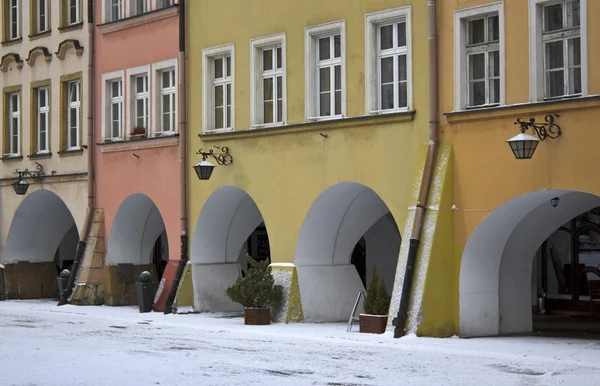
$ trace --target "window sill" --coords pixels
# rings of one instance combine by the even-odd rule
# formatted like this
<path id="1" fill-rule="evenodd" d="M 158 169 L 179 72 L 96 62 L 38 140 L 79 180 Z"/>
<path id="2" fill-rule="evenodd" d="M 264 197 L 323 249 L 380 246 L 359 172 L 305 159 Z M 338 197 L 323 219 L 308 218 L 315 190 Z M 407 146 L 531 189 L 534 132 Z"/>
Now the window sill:
<path id="1" fill-rule="evenodd" d="M 573 97 L 543 101 L 522 103 L 492 107 L 447 112 L 443 114 L 445 116 L 448 123 L 455 123 L 479 120 L 492 119 L 508 117 L 515 118 L 519 115 L 525 114 L 548 113 L 550 108 L 554 111 L 561 111 L 594 108 L 600 107 L 600 95 L 591 95 L 583 97 Z"/>
<path id="2" fill-rule="evenodd" d="M 26 156 L 29 158 L 32 159 L 47 159 L 52 157 L 52 153 L 50 152 L 46 152 L 48 153 L 38 153 Z"/>
<path id="3" fill-rule="evenodd" d="M 47 30 L 45 31 L 37 33 L 33 34 L 32 34 L 28 36 L 29 40 L 36 40 L 45 37 L 50 36 L 52 31 L 51 30 Z"/>
<path id="4" fill-rule="evenodd" d="M 160 20 L 174 16 L 178 14 L 178 4 L 175 5 L 155 10 L 145 13 L 113 21 L 107 21 L 96 26 L 102 34 L 106 34 L 130 28 L 151 23 Z"/>
<path id="5" fill-rule="evenodd" d="M 83 27 L 83 22 L 79 22 L 69 25 L 67 25 L 59 27 L 58 29 L 60 33 L 76 30 L 82 29 Z"/>
<path id="6" fill-rule="evenodd" d="M 71 150 L 66 150 L 60 151 L 57 153 L 59 156 L 60 157 L 68 157 L 79 156 L 83 154 L 84 150 L 82 149 L 73 149 Z"/>
<path id="7" fill-rule="evenodd" d="M 178 146 L 179 144 L 179 134 L 172 134 L 156 137 L 152 137 L 134 140 L 128 140 L 108 141 L 97 143 L 97 145 L 102 153 L 107 153 L 127 151 L 141 149 L 145 149 L 165 147 Z"/>
<path id="8" fill-rule="evenodd" d="M 273 128 L 282 127 L 286 125 L 284 122 L 278 122 L 280 123 L 264 124 L 254 124 L 248 129 L 251 130 L 264 129 L 269 128 Z"/>
<path id="9" fill-rule="evenodd" d="M 222 129 L 203 129 L 202 133 L 205 134 L 217 134 L 230 133 L 236 131 L 232 128 L 226 128 Z"/>
<path id="10" fill-rule="evenodd" d="M 0 159 L 0 160 L 5 161 L 19 161 L 23 160 L 23 156 L 21 155 L 7 155 L 1 158 Z"/>
<path id="11" fill-rule="evenodd" d="M 22 43 L 22 37 L 19 38 L 5 41 L 4 41 L 0 43 L 3 46 L 7 46 L 14 45 Z"/>
<path id="12" fill-rule="evenodd" d="M 373 110 L 368 112 L 369 117 L 370 116 L 376 116 L 389 114 L 402 113 L 411 111 L 411 110 L 407 108 L 403 108 L 401 109 L 397 109 L 377 110 Z"/>
<path id="13" fill-rule="evenodd" d="M 348 129 L 359 127 L 382 125 L 393 123 L 399 123 L 413 121 L 417 110 L 410 110 L 410 111 L 342 118 L 331 118 L 322 120 L 292 124 L 258 128 L 252 128 L 238 131 L 218 132 L 208 132 L 197 135 L 205 142 L 218 141 L 225 139 L 233 139 L 260 136 L 288 134 L 302 132 L 325 130 Z"/>

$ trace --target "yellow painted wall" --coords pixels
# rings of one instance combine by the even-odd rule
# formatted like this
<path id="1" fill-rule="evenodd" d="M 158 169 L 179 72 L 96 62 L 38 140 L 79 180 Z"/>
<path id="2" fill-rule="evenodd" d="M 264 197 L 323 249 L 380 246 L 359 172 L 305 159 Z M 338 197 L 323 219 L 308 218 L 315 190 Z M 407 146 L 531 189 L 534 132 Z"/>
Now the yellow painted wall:
<path id="1" fill-rule="evenodd" d="M 583 191 L 600 195 L 600 180 L 595 172 L 600 140 L 600 83 L 600 73 L 594 70 L 600 66 L 600 24 L 596 23 L 592 15 L 600 15 L 600 1 L 587 0 L 588 42 L 588 77 L 589 97 L 550 103 L 529 103 L 529 73 L 528 2 L 524 0 L 504 0 L 506 41 L 506 102 L 508 106 L 489 110 L 446 114 L 454 111 L 454 10 L 495 2 L 482 0 L 450 0 L 438 2 L 440 62 L 440 103 L 442 115 L 440 119 L 443 140 L 452 144 L 454 159 L 454 259 L 457 269 L 455 274 L 449 278 L 454 283 L 439 283 L 455 290 L 451 294 L 449 290 L 447 300 L 455 303 L 456 329 L 458 334 L 458 284 L 462 252 L 472 232 L 491 211 L 512 198 L 534 191 L 546 189 L 562 189 Z M 516 160 L 505 141 L 520 132 L 514 123 L 517 118 L 533 118 L 541 122 L 547 113 L 557 113 L 556 123 L 563 129 L 563 135 L 557 140 L 548 139 L 540 143 L 532 160 Z"/>
<path id="2" fill-rule="evenodd" d="M 413 104 L 416 115 L 392 115 L 364 118 L 365 112 L 365 17 L 367 13 L 400 7 L 412 3 L 407 0 L 330 0 L 326 1 L 234 0 L 226 1 L 188 1 L 189 55 L 189 166 L 190 236 L 194 230 L 198 216 L 205 201 L 219 186 L 232 185 L 245 190 L 255 201 L 263 216 L 269 235 L 273 262 L 292 262 L 300 229 L 310 206 L 322 191 L 338 182 L 349 181 L 359 182 L 373 189 L 389 207 L 398 224 L 405 223 L 417 148 L 427 141 L 428 81 L 427 21 L 427 2 L 413 0 L 412 14 Z M 347 113 L 351 119 L 304 124 L 304 36 L 306 27 L 338 20 L 346 20 L 346 53 Z M 286 32 L 287 70 L 288 126 L 280 129 L 246 131 L 250 124 L 250 39 Z M 235 132 L 199 137 L 202 125 L 202 49 L 231 43 L 235 44 Z M 209 181 L 199 181 L 190 166 L 201 160 L 195 153 L 200 148 L 215 146 L 229 146 L 234 161 L 232 166 L 218 166 Z"/>

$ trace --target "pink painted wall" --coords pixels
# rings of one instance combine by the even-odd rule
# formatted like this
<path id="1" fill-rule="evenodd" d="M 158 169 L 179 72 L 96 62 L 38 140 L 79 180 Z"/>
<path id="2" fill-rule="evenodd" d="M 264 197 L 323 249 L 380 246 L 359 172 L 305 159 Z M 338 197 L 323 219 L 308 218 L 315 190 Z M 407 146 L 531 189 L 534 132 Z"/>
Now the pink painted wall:
<path id="1" fill-rule="evenodd" d="M 111 227 L 120 204 L 132 193 L 143 193 L 153 200 L 161 213 L 167 232 L 170 260 L 180 259 L 180 228 L 179 224 L 180 196 L 178 136 L 165 139 L 154 139 L 128 142 L 95 147 L 96 177 L 96 199 L 97 207 L 103 209 L 105 213 L 106 246 L 108 246 Z M 96 27 L 95 88 L 95 143 L 102 143 L 102 114 L 102 74 L 177 58 L 178 54 L 178 14 L 164 19 L 104 34 L 100 28 Z M 96 24 L 102 24 L 102 1 L 96 1 Z M 112 151 L 122 146 L 129 146 L 128 150 Z M 126 123 L 130 113 L 126 107 L 124 119 Z M 127 94 L 129 86 L 127 78 L 124 90 Z M 128 104 L 126 94 L 125 105 Z"/>

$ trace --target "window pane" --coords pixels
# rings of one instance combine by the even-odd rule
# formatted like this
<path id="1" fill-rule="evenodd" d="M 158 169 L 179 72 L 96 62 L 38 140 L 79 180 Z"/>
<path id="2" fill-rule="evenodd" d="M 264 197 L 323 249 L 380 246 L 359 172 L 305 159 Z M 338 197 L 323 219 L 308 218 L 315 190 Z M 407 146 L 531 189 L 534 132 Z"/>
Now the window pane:
<path id="1" fill-rule="evenodd" d="M 546 78 L 547 84 L 547 96 L 550 97 L 561 96 L 565 94 L 564 89 L 564 71 L 560 70 L 558 71 L 553 71 L 547 72 Z"/>
<path id="2" fill-rule="evenodd" d="M 231 84 L 227 84 L 226 87 L 226 102 L 228 106 L 231 105 Z"/>
<path id="3" fill-rule="evenodd" d="M 224 128 L 223 123 L 223 107 L 216 107 L 215 110 L 215 128 Z"/>
<path id="4" fill-rule="evenodd" d="M 469 55 L 469 80 L 476 80 L 485 78 L 485 54 L 481 54 Z"/>
<path id="5" fill-rule="evenodd" d="M 111 83 L 111 95 L 113 98 L 120 97 L 120 83 L 121 82 L 115 81 Z M 74 93 L 72 88 L 71 91 L 71 97 L 70 101 L 73 102 L 74 100 Z"/>
<path id="6" fill-rule="evenodd" d="M 214 64 L 214 75 L 215 79 L 218 79 L 223 78 L 223 59 L 221 58 L 217 59 L 215 59 Z"/>
<path id="7" fill-rule="evenodd" d="M 399 82 L 398 95 L 399 106 L 397 106 L 401 108 L 403 107 L 407 107 L 407 82 Z"/>
<path id="8" fill-rule="evenodd" d="M 319 69 L 319 91 L 323 92 L 324 91 L 329 91 L 331 86 L 330 83 L 330 69 L 328 66 L 327 68 L 323 68 Z"/>
<path id="9" fill-rule="evenodd" d="M 277 99 L 282 99 L 283 97 L 282 82 L 282 78 L 283 77 L 279 76 L 277 78 Z"/>
<path id="10" fill-rule="evenodd" d="M 277 67 L 278 69 L 282 68 L 282 49 L 283 48 L 279 47 L 277 49 Z"/>
<path id="11" fill-rule="evenodd" d="M 167 70 L 162 72 L 162 87 L 164 88 L 168 88 L 172 87 L 171 80 L 171 71 Z"/>
<path id="12" fill-rule="evenodd" d="M 398 43 L 398 47 L 402 47 L 406 46 L 406 24 L 407 23 L 403 22 L 402 23 L 398 23 L 397 28 L 398 37 L 397 38 Z"/>
<path id="13" fill-rule="evenodd" d="M 393 82 L 394 78 L 394 73 L 393 75 L 394 69 L 394 63 L 393 57 L 387 57 L 381 59 L 381 83 L 388 83 Z"/>
<path id="14" fill-rule="evenodd" d="M 581 65 L 581 54 L 580 39 L 578 36 L 577 38 L 571 39 L 568 40 L 569 58 L 569 66 L 576 66 Z"/>
<path id="15" fill-rule="evenodd" d="M 136 78 L 136 92 L 138 93 L 142 93 L 147 91 L 146 86 L 146 76 L 140 76 Z"/>
<path id="16" fill-rule="evenodd" d="M 225 124 L 226 122 L 226 127 L 231 127 L 231 84 L 227 84 L 226 87 L 226 101 L 227 105 L 226 110 L 226 117 Z"/>
<path id="17" fill-rule="evenodd" d="M 263 79 L 263 100 L 266 101 L 273 100 L 273 78 L 267 78 Z"/>
<path id="18" fill-rule="evenodd" d="M 496 77 L 500 75 L 500 68 L 499 51 L 491 51 L 493 52 L 489 52 L 489 63 L 488 61 L 489 67 L 488 71 L 489 73 L 489 77 Z"/>
<path id="19" fill-rule="evenodd" d="M 477 82 L 472 82 L 470 85 L 470 105 L 475 106 L 485 104 L 485 81 L 479 81 Z"/>
<path id="20" fill-rule="evenodd" d="M 334 84 L 335 90 L 341 90 L 341 67 L 342 66 L 338 65 L 334 67 Z"/>
<path id="21" fill-rule="evenodd" d="M 575 68 L 571 69 L 569 74 L 570 82 L 570 87 L 571 93 L 576 94 L 582 93 L 581 92 L 581 68 Z"/>
<path id="22" fill-rule="evenodd" d="M 226 58 L 226 75 L 228 78 L 231 74 L 231 58 L 232 57 L 228 56 Z"/>
<path id="23" fill-rule="evenodd" d="M 331 115 L 330 103 L 330 99 L 331 97 L 330 92 L 320 93 L 320 116 L 327 116 Z"/>
<path id="24" fill-rule="evenodd" d="M 269 102 L 265 101 L 264 104 L 264 109 L 263 113 L 264 119 L 264 123 L 273 123 L 273 103 L 274 102 L 270 101 Z"/>
<path id="25" fill-rule="evenodd" d="M 70 131 L 70 140 L 69 147 L 74 147 L 78 146 L 77 135 L 78 135 L 76 126 L 74 126 Z"/>
<path id="26" fill-rule="evenodd" d="M 489 103 L 499 103 L 500 97 L 500 80 L 498 79 L 493 79 L 489 81 Z"/>
<path id="27" fill-rule="evenodd" d="M 385 85 L 381 85 L 381 109 L 383 110 L 388 109 L 392 109 L 394 106 L 394 89 L 393 84 L 389 84 Z"/>
<path id="28" fill-rule="evenodd" d="M 12 99 L 11 103 L 12 109 L 10 110 L 14 113 L 19 111 L 19 107 L 18 100 L 19 95 L 15 93 L 11 95 L 11 99 Z"/>
<path id="29" fill-rule="evenodd" d="M 334 57 L 336 58 L 340 58 L 341 56 L 341 36 L 339 35 L 335 35 L 334 38 Z"/>
<path id="30" fill-rule="evenodd" d="M 555 69 L 564 67 L 563 48 L 563 41 L 556 41 L 545 44 L 546 52 L 546 69 Z"/>
<path id="31" fill-rule="evenodd" d="M 282 116 L 283 116 L 282 112 L 283 108 L 282 105 L 282 101 L 280 98 L 277 102 L 277 122 L 281 122 L 283 121 Z"/>
<path id="32" fill-rule="evenodd" d="M 568 4 L 567 11 L 567 27 L 571 28 L 580 26 L 580 2 L 581 1 L 577 0 L 570 3 L 566 3 Z"/>
<path id="33" fill-rule="evenodd" d="M 479 19 L 477 20 L 473 20 L 468 22 L 468 44 L 477 44 L 485 42 L 485 19 Z"/>
<path id="34" fill-rule="evenodd" d="M 224 106 L 223 105 L 223 86 L 221 85 L 219 85 L 215 87 L 215 106 L 220 107 Z"/>
<path id="35" fill-rule="evenodd" d="M 406 55 L 399 55 L 398 58 L 398 73 L 399 81 L 403 81 L 407 80 L 407 70 L 406 59 Z"/>
<path id="36" fill-rule="evenodd" d="M 563 19 L 562 4 L 554 4 L 556 5 L 544 6 L 544 31 L 550 31 L 559 30 L 563 28 Z"/>
<path id="37" fill-rule="evenodd" d="M 341 91 L 336 91 L 335 94 L 335 115 L 341 115 Z"/>
<path id="38" fill-rule="evenodd" d="M 268 50 L 263 50 L 263 70 L 265 71 L 272 70 L 273 68 L 273 50 L 271 49 L 266 49 Z"/>
<path id="39" fill-rule="evenodd" d="M 499 17 L 497 16 L 492 16 L 488 18 L 488 40 L 489 42 L 494 41 L 498 41 L 499 39 Z"/>
<path id="40" fill-rule="evenodd" d="M 47 102 L 46 97 L 46 90 L 45 88 L 41 88 L 38 92 L 38 96 L 39 106 L 41 107 L 45 107 Z"/>
<path id="41" fill-rule="evenodd" d="M 388 25 L 386 26 L 380 27 L 380 49 L 383 50 L 393 48 L 393 27 L 392 25 Z"/>
<path id="42" fill-rule="evenodd" d="M 277 78 L 277 114 L 276 119 L 277 123 L 282 121 L 282 106 L 283 98 L 282 81 L 282 77 L 280 76 L 278 77 Z"/>
<path id="43" fill-rule="evenodd" d="M 171 131 L 171 117 L 170 104 L 170 100 L 169 96 L 165 95 L 163 97 L 163 102 L 162 123 L 162 131 Z"/>
<path id="44" fill-rule="evenodd" d="M 319 41 L 319 60 L 325 60 L 330 59 L 330 40 L 329 36 L 324 38 L 320 38 Z"/>

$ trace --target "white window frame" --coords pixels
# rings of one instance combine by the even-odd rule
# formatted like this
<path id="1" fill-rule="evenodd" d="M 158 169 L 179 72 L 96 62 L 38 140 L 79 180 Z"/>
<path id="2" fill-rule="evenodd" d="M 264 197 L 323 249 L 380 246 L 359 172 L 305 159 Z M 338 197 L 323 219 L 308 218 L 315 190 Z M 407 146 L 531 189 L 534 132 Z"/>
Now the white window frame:
<path id="1" fill-rule="evenodd" d="M 553 3 L 560 3 L 564 0 L 529 0 L 529 53 L 530 73 L 529 96 L 530 102 L 535 102 L 547 100 L 553 100 L 574 97 L 570 95 L 549 98 L 545 98 L 545 88 L 544 51 L 542 37 L 543 20 L 542 9 L 544 5 L 549 5 Z M 588 49 L 587 0 L 580 0 L 580 16 L 581 70 L 581 94 L 575 94 L 582 97 L 588 96 Z"/>
<path id="2" fill-rule="evenodd" d="M 366 71 L 365 78 L 365 108 L 366 114 L 382 114 L 413 110 L 413 89 L 412 66 L 412 6 L 401 7 L 368 14 L 365 17 L 365 67 Z M 402 107 L 384 110 L 380 110 L 380 76 L 378 52 L 379 52 L 379 26 L 400 21 L 405 21 L 406 27 L 407 97 L 407 107 Z M 394 71 L 398 71 L 395 67 Z"/>
<path id="3" fill-rule="evenodd" d="M 454 107 L 455 111 L 465 110 L 469 106 L 468 95 L 468 59 L 466 50 L 468 38 L 467 22 L 472 19 L 489 15 L 498 15 L 499 31 L 500 89 L 499 103 L 492 104 L 495 106 L 502 106 L 506 104 L 506 89 L 505 26 L 504 3 L 501 1 L 495 3 L 468 8 L 455 11 L 454 21 Z M 488 105 L 473 106 L 473 108 L 484 108 Z"/>
<path id="4" fill-rule="evenodd" d="M 66 5 L 67 5 L 66 15 L 67 19 L 67 25 L 72 25 L 77 24 L 81 22 L 81 16 L 82 12 L 81 5 L 81 0 L 68 0 Z M 75 20 L 71 20 L 71 9 L 74 2 L 76 8 L 77 16 Z"/>
<path id="5" fill-rule="evenodd" d="M 126 13 L 126 17 L 138 16 L 139 15 L 146 14 L 144 13 L 150 12 L 150 4 L 149 0 L 142 0 L 145 6 L 145 10 L 142 12 L 137 12 L 136 6 L 138 0 L 129 0 L 129 7 L 127 7 Z"/>
<path id="6" fill-rule="evenodd" d="M 20 156 L 21 140 L 21 135 L 22 118 L 21 114 L 22 110 L 21 91 L 15 91 L 17 92 L 12 92 L 7 95 L 8 101 L 7 105 L 8 111 L 8 132 L 9 138 L 7 156 L 11 157 Z M 15 94 L 17 101 L 17 110 L 12 112 L 13 106 L 12 101 Z M 17 149 L 13 149 L 13 137 L 17 136 Z M 15 128 L 13 124 L 13 119 L 17 117 L 17 127 Z"/>
<path id="7" fill-rule="evenodd" d="M 307 121 L 316 121 L 334 119 L 338 119 L 346 117 L 346 97 L 347 93 L 346 72 L 346 47 L 345 20 L 342 20 L 308 27 L 305 28 L 305 116 Z M 319 105 L 318 74 L 318 39 L 327 36 L 335 35 L 340 34 L 341 64 L 341 114 L 337 115 L 323 116 L 318 116 Z M 331 107 L 334 114 L 335 114 L 335 108 Z"/>
<path id="8" fill-rule="evenodd" d="M 37 2 L 36 6 L 37 10 L 37 14 L 35 15 L 36 21 L 36 33 L 42 33 L 48 31 L 50 26 L 49 25 L 49 0 L 36 0 Z M 44 5 L 45 12 L 42 18 L 42 14 L 40 9 L 42 4 Z M 42 20 L 43 20 L 45 25 L 45 29 L 41 29 L 40 24 L 41 19 Z"/>
<path id="9" fill-rule="evenodd" d="M 251 63 L 250 61 L 251 91 L 251 123 L 252 127 L 259 127 L 278 126 L 285 125 L 287 121 L 286 60 L 286 33 L 282 33 L 250 40 Z M 282 62 L 282 66 L 281 70 L 273 69 L 271 76 L 281 75 L 282 79 L 282 113 L 281 122 L 277 122 L 264 124 L 263 109 L 262 74 L 261 70 L 262 66 L 262 49 L 281 48 Z M 276 97 L 273 108 L 276 109 Z"/>
<path id="10" fill-rule="evenodd" d="M 8 40 L 15 40 L 21 37 L 21 27 L 22 5 L 22 0 L 9 0 L 8 9 L 8 18 L 7 16 L 8 24 Z M 12 10 L 15 6 L 17 10 L 17 15 L 16 20 L 13 20 L 12 15 L 13 15 Z M 13 29 L 12 27 L 15 22 L 17 27 L 16 35 L 12 35 Z"/>
<path id="11" fill-rule="evenodd" d="M 49 117 L 50 113 L 50 86 L 42 86 L 35 89 L 37 103 L 35 112 L 36 116 L 37 128 L 36 126 L 37 145 L 36 154 L 47 154 L 49 151 L 49 137 L 50 131 L 49 129 L 50 121 Z M 41 135 L 41 131 L 40 122 L 45 121 L 45 142 L 42 147 Z M 43 90 L 46 94 L 46 105 L 41 107 L 40 100 L 40 95 Z"/>
<path id="12" fill-rule="evenodd" d="M 153 114 L 152 117 L 152 134 L 155 136 L 167 136 L 176 134 L 178 130 L 178 84 L 179 80 L 178 67 L 178 59 L 171 59 L 160 62 L 153 63 L 151 67 L 152 78 L 151 85 L 151 102 Z M 161 110 L 162 97 L 161 99 L 162 82 L 161 75 L 163 70 L 167 70 L 170 69 L 174 69 L 175 75 L 175 126 L 173 131 L 162 131 L 161 128 L 162 123 Z"/>
<path id="13" fill-rule="evenodd" d="M 102 8 L 102 19 L 104 23 L 112 22 L 120 20 L 126 17 L 128 12 L 127 11 L 132 7 L 127 7 L 124 0 L 116 0 L 121 2 L 120 16 L 119 19 L 114 20 L 112 17 L 112 0 L 104 0 L 104 5 Z"/>
<path id="14" fill-rule="evenodd" d="M 80 136 L 81 112 L 82 84 L 81 79 L 76 79 L 71 81 L 65 82 L 67 89 L 66 95 L 67 97 L 66 110 L 67 108 L 67 118 L 66 120 L 67 124 L 66 133 L 67 151 L 80 149 Z M 71 109 L 76 109 L 77 113 L 75 131 L 76 129 L 76 139 L 75 144 L 71 144 L 71 132 L 72 128 L 71 115 L 70 113 Z M 77 89 L 78 97 L 76 102 L 71 102 L 71 87 L 70 87 L 72 83 L 77 83 L 78 85 Z"/>
<path id="15" fill-rule="evenodd" d="M 148 101 L 146 136 L 149 137 L 151 131 L 153 119 L 152 112 L 153 112 L 152 99 L 151 97 L 152 93 L 152 88 L 153 78 L 151 72 L 151 65 L 145 65 L 132 68 L 126 69 L 126 77 L 129 86 L 128 95 L 129 95 L 127 107 L 130 116 L 127 122 L 127 133 L 130 134 L 133 128 L 137 125 L 136 108 L 136 92 L 135 88 L 136 86 L 135 79 L 139 76 L 146 75 L 148 80 L 148 91 L 147 95 Z"/>
<path id="16" fill-rule="evenodd" d="M 121 137 L 112 137 L 111 117 L 110 106 L 110 82 L 121 79 L 123 88 L 122 89 L 123 96 L 122 97 L 124 101 L 126 96 L 127 87 L 125 75 L 125 69 L 113 72 L 102 74 L 102 137 L 104 141 L 109 141 L 113 142 L 125 140 L 124 133 L 124 125 L 122 120 Z M 126 119 L 127 116 L 124 102 L 123 102 L 122 112 L 123 116 L 122 119 Z"/>
<path id="17" fill-rule="evenodd" d="M 207 133 L 224 132 L 233 131 L 235 127 L 235 55 L 234 43 L 202 50 L 203 60 L 203 103 L 202 107 L 203 111 L 203 121 L 202 132 Z M 231 127 L 215 129 L 213 123 L 214 119 L 213 108 L 214 103 L 213 86 L 213 79 L 214 59 L 225 55 L 229 55 L 231 59 L 231 73 L 230 77 L 231 89 L 231 118 L 230 116 Z"/>

